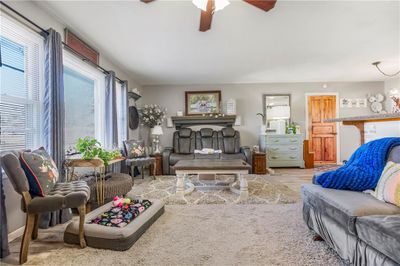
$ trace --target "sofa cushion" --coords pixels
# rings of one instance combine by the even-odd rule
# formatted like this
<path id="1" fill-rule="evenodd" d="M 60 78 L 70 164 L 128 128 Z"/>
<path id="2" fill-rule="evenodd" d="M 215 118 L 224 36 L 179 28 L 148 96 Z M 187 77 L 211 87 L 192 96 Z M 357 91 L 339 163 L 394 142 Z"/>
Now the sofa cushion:
<path id="1" fill-rule="evenodd" d="M 204 128 L 200 129 L 199 133 L 201 137 L 212 137 L 214 132 L 213 129 L 209 128 Z"/>
<path id="2" fill-rule="evenodd" d="M 221 159 L 224 160 L 229 160 L 238 159 L 246 161 L 246 158 L 244 154 L 243 153 L 239 153 L 233 154 L 222 153 L 221 155 Z"/>
<path id="3" fill-rule="evenodd" d="M 352 234 L 356 235 L 355 222 L 358 217 L 373 215 L 393 215 L 400 214 L 400 208 L 393 205 L 378 200 L 371 195 L 364 193 L 351 191 L 330 189 L 324 188 L 318 185 L 308 184 L 302 186 L 301 192 L 304 203 L 309 205 L 333 219 L 347 229 Z"/>
<path id="4" fill-rule="evenodd" d="M 178 131 L 179 137 L 184 138 L 189 138 L 191 136 L 192 130 L 189 128 L 183 128 Z"/>
<path id="5" fill-rule="evenodd" d="M 174 165 L 180 160 L 190 160 L 195 158 L 195 155 L 193 154 L 182 154 L 172 153 L 170 156 L 170 165 Z"/>
<path id="6" fill-rule="evenodd" d="M 366 243 L 390 258 L 400 264 L 400 215 L 391 215 L 387 216 L 375 215 L 373 216 L 367 216 L 358 218 L 356 222 L 356 228 L 358 237 Z"/>
<path id="7" fill-rule="evenodd" d="M 43 147 L 38 149 L 31 152 L 22 152 L 20 157 L 21 165 L 23 169 L 28 180 L 29 186 L 29 191 L 32 197 L 39 196 L 43 197 L 51 191 L 58 180 L 59 176 L 58 168 L 53 160 Z"/>
<path id="8" fill-rule="evenodd" d="M 223 137 L 234 137 L 236 132 L 233 128 L 229 127 L 225 128 L 224 128 L 221 130 Z"/>
<path id="9" fill-rule="evenodd" d="M 387 161 L 391 161 L 396 163 L 400 163 L 400 146 L 396 146 L 394 147 L 393 147 L 390 153 L 389 153 Z"/>

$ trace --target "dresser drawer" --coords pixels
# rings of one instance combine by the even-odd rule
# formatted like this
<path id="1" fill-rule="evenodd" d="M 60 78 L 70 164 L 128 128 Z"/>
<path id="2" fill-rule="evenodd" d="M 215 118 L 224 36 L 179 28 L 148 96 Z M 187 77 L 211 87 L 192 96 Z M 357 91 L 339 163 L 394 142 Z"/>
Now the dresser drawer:
<path id="1" fill-rule="evenodd" d="M 301 138 L 295 136 L 293 137 L 275 137 L 271 136 L 273 137 L 268 137 L 266 143 L 267 141 L 267 145 L 297 145 L 301 144 Z"/>
<path id="2" fill-rule="evenodd" d="M 302 147 L 299 145 L 269 145 L 267 149 L 269 154 L 275 154 L 284 152 L 288 153 L 293 152 L 291 153 L 296 153 L 300 151 Z"/>
<path id="3" fill-rule="evenodd" d="M 296 153 L 279 153 L 273 154 L 269 153 L 268 156 L 268 160 L 273 161 L 293 161 L 302 160 L 302 154 Z"/>

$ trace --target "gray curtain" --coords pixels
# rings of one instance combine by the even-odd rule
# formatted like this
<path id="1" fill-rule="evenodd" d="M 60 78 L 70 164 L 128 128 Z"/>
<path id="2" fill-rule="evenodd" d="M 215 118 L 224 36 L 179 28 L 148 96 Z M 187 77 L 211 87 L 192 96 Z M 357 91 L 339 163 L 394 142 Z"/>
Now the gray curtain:
<path id="1" fill-rule="evenodd" d="M 65 157 L 65 112 L 64 91 L 63 68 L 63 55 L 62 38 L 60 34 L 53 29 L 49 29 L 48 34 L 45 39 L 45 71 L 44 75 L 45 79 L 43 115 L 43 140 L 45 149 L 49 152 L 58 167 L 60 174 L 60 181 L 64 181 L 65 176 L 63 164 Z M 70 209 L 54 212 L 41 216 L 40 223 L 40 227 L 44 228 L 68 221 L 73 217 Z"/>
<path id="2" fill-rule="evenodd" d="M 126 136 L 127 141 L 129 138 L 129 106 L 128 89 L 128 81 L 124 81 L 121 83 L 122 89 L 122 98 L 124 102 L 125 100 L 125 106 L 124 106 L 126 110 L 125 109 L 126 126 L 125 124 Z"/>
<path id="3" fill-rule="evenodd" d="M 1 165 L 1 161 L 0 164 L 0 232 L 1 236 L 0 241 L 1 241 L 0 245 L 0 258 L 4 258 L 10 254 L 9 250 L 8 241 L 8 234 L 7 219 L 5 205 L 5 196 L 3 184 L 2 170 Z"/>
<path id="4" fill-rule="evenodd" d="M 105 136 L 105 140 L 104 147 L 107 149 L 112 149 L 118 147 L 118 134 L 117 111 L 116 87 L 115 72 L 109 71 L 105 78 Z"/>
<path id="5" fill-rule="evenodd" d="M 129 140 L 129 107 L 128 88 L 128 81 L 124 81 L 121 83 L 122 91 L 122 101 L 126 102 L 124 108 L 126 109 L 125 112 L 125 117 L 126 121 L 125 122 L 126 140 Z M 129 173 L 129 171 L 125 163 L 121 163 L 121 172 L 124 173 Z M 121 140 L 124 141 L 125 141 L 125 139 Z"/>

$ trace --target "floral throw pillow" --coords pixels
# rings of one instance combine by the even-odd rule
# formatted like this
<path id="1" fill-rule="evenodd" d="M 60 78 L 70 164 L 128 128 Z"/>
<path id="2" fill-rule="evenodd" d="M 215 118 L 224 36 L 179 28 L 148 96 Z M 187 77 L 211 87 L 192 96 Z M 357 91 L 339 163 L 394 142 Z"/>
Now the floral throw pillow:
<path id="1" fill-rule="evenodd" d="M 43 197 L 52 190 L 55 184 L 59 178 L 59 173 L 57 167 L 55 163 L 43 147 L 31 152 L 22 152 L 20 159 L 21 165 L 24 171 L 29 183 L 30 191 L 29 191 L 32 197 L 39 196 Z"/>
<path id="2" fill-rule="evenodd" d="M 146 155 L 144 143 L 144 141 L 130 140 L 124 142 L 127 155 L 128 158 L 133 159 L 131 158 L 136 158 L 145 157 Z"/>

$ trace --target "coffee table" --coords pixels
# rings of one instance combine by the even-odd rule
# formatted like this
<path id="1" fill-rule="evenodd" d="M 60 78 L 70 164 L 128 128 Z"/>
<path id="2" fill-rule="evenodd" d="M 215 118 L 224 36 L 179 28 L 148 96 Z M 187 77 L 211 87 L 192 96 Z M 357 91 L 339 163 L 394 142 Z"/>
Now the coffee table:
<path id="1" fill-rule="evenodd" d="M 239 201 L 244 201 L 248 199 L 248 185 L 245 174 L 248 174 L 251 169 L 251 166 L 243 160 L 217 160 L 199 159 L 194 160 L 184 160 L 178 161 L 176 165 L 173 167 L 176 173 L 177 178 L 176 195 L 184 197 L 185 194 L 191 193 L 194 189 L 194 185 L 188 182 L 188 188 L 185 188 L 186 179 L 189 174 L 195 174 L 199 175 L 204 174 L 232 174 L 236 177 L 234 182 L 230 186 L 230 190 L 235 193 L 239 195 Z M 238 183 L 240 188 L 238 189 L 236 188 Z"/>

